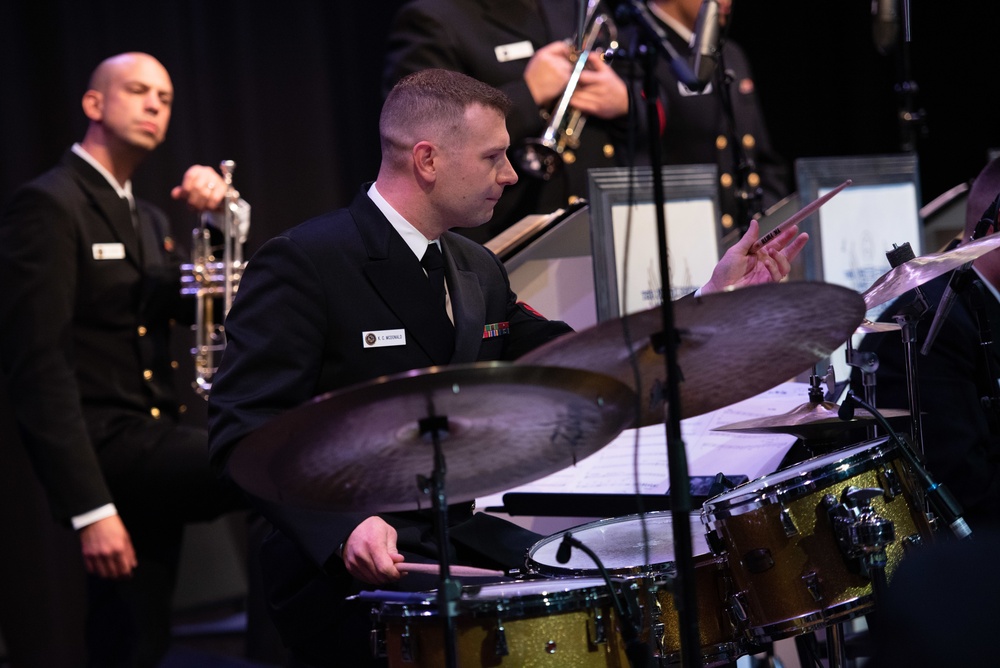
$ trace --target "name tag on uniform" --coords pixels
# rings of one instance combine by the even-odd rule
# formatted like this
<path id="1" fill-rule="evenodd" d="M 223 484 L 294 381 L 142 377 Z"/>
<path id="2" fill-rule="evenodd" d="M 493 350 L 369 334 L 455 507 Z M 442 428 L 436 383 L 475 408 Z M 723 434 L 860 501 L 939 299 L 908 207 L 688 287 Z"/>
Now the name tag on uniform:
<path id="1" fill-rule="evenodd" d="M 371 348 L 395 346 L 401 346 L 406 344 L 405 330 L 401 329 L 396 329 L 392 330 L 386 330 L 363 332 L 363 348 Z"/>
<path id="2" fill-rule="evenodd" d="M 122 243 L 96 243 L 92 245 L 92 252 L 94 260 L 116 260 L 125 258 L 125 250 Z"/>
<path id="3" fill-rule="evenodd" d="M 495 46 L 495 53 L 497 59 L 500 63 L 529 58 L 535 53 L 531 41 L 526 40 L 503 45 Z"/>

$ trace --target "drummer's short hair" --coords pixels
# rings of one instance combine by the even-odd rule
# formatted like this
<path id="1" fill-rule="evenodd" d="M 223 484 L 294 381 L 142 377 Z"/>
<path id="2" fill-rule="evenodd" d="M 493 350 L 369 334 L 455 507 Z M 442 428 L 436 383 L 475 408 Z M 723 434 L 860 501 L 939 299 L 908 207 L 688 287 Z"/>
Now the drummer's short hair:
<path id="1" fill-rule="evenodd" d="M 511 101 L 505 93 L 474 78 L 461 73 L 442 69 L 425 69 L 406 76 L 395 85 L 387 97 L 381 112 L 379 127 L 383 158 L 393 148 L 407 151 L 418 142 L 427 139 L 432 139 L 432 135 L 452 132 L 462 128 L 466 109 L 475 104 L 494 110 L 503 118 L 507 117 L 512 107 Z"/>

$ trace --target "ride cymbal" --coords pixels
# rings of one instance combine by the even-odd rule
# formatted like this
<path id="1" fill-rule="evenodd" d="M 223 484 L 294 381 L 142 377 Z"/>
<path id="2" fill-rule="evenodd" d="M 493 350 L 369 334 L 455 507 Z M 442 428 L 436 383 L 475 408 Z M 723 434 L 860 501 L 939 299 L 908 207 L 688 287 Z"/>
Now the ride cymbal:
<path id="1" fill-rule="evenodd" d="M 759 394 L 809 368 L 847 340 L 864 318 L 865 305 L 858 292 L 836 285 L 812 282 L 767 284 L 699 297 L 687 297 L 673 303 L 675 327 L 679 337 L 677 352 L 680 381 L 681 418 L 693 417 Z M 516 363 L 580 369 L 606 374 L 636 390 L 642 404 L 638 427 L 665 422 L 666 369 L 660 340 L 663 329 L 660 307 L 606 322 L 552 341 L 520 358 Z"/>
<path id="2" fill-rule="evenodd" d="M 234 477 L 248 492 L 271 500 L 319 510 L 387 512 L 431 507 L 431 499 L 418 488 L 417 476 L 430 476 L 434 469 L 433 431 L 437 431 L 446 465 L 445 488 L 449 502 L 459 502 L 522 485 L 574 464 L 612 441 L 623 429 L 632 426 L 634 395 L 625 385 L 595 372 L 494 362 L 431 368 L 385 377 L 320 396 L 279 416 L 238 443 L 228 463 Z"/>

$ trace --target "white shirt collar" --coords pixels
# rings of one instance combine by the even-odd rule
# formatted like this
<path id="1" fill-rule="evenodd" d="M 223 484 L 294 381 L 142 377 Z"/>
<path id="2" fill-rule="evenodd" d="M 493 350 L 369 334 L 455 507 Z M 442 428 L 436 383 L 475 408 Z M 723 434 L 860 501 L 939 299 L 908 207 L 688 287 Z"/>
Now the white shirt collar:
<path id="1" fill-rule="evenodd" d="M 403 239 L 406 244 L 414 253 L 418 260 L 422 258 L 429 243 L 441 244 L 438 240 L 429 240 L 400 214 L 390 205 L 378 191 L 374 182 L 367 192 L 369 197 Z"/>
<path id="2" fill-rule="evenodd" d="M 126 180 L 125 184 L 119 184 L 113 175 L 81 146 L 79 143 L 74 143 L 71 148 L 73 152 L 87 162 L 104 177 L 120 197 L 133 203 L 132 187 L 131 180 Z"/>
<path id="3" fill-rule="evenodd" d="M 693 31 L 679 21 L 662 10 L 653 2 L 648 2 L 647 5 L 651 13 L 662 22 L 666 24 L 692 47 L 695 36 Z"/>

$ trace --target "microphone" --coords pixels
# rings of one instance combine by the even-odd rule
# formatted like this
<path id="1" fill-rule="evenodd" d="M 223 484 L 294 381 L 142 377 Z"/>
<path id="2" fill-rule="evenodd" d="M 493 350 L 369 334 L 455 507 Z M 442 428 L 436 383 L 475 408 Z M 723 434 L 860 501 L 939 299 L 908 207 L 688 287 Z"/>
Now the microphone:
<path id="1" fill-rule="evenodd" d="M 563 537 L 563 539 L 558 548 L 556 554 L 556 560 L 561 564 L 565 564 L 569 562 L 571 556 L 571 552 L 574 545 L 579 543 L 568 531 Z"/>
<path id="2" fill-rule="evenodd" d="M 973 263 L 968 262 L 952 272 L 951 278 L 942 295 L 924 343 L 920 351 L 922 355 L 928 355 L 938 334 L 952 307 L 958 293 L 964 291 L 968 283 L 968 275 Z M 977 224 L 969 240 L 973 241 L 984 236 L 991 226 L 996 228 L 996 222 L 1000 205 L 1000 195 L 999 193 L 992 203 L 986 210 Z"/>
<path id="3" fill-rule="evenodd" d="M 712 79 L 718 61 L 720 28 L 718 0 L 704 0 L 700 8 L 695 28 L 696 38 L 694 48 L 695 53 L 694 74 L 700 86 L 698 90 L 704 89 Z"/>
<path id="4" fill-rule="evenodd" d="M 872 0 L 873 30 L 873 38 L 876 48 L 880 54 L 887 55 L 893 51 L 897 44 L 899 29 L 897 6 L 898 0 Z"/>

